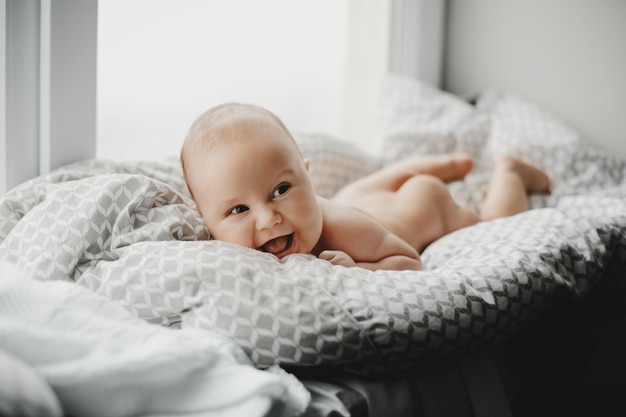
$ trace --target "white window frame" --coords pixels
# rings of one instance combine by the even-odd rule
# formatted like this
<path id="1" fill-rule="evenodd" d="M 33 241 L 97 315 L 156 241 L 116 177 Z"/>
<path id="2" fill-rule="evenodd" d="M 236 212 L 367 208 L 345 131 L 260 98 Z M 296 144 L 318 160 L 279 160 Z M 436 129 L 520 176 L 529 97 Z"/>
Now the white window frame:
<path id="1" fill-rule="evenodd" d="M 97 20 L 98 0 L 41 0 L 41 43 L 40 78 L 40 172 L 44 173 L 70 162 L 94 157 L 96 148 Z"/>
<path id="2" fill-rule="evenodd" d="M 38 52 L 39 34 L 38 30 L 39 14 L 39 0 L 16 1 L 12 0 L 2 0 L 0 7 L 2 16 L 0 20 L 2 57 L 1 73 L 2 83 L 0 137 L 0 191 L 2 195 L 9 188 L 37 174 L 38 158 L 38 109 Z"/>
<path id="3" fill-rule="evenodd" d="M 445 0 L 392 0 L 389 48 L 389 69 L 390 73 L 419 79 L 436 87 L 440 87 L 442 83 L 445 27 Z"/>
<path id="4" fill-rule="evenodd" d="M 68 163 L 95 156 L 96 124 L 97 0 L 0 0 L 0 53 L 2 57 L 0 76 L 3 92 L 0 107 L 0 195 L 19 183 Z"/>
<path id="5" fill-rule="evenodd" d="M 4 195 L 7 188 L 8 178 L 7 180 L 8 168 L 7 142 L 6 113 L 7 80 L 6 73 L 6 25 L 7 21 L 6 14 L 6 0 L 0 0 L 0 196 Z"/>

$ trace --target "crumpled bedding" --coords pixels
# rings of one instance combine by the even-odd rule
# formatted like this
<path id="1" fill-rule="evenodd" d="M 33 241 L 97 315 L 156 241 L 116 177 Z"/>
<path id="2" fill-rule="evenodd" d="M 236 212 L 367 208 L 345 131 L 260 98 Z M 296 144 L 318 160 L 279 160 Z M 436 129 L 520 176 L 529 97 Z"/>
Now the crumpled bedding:
<path id="1" fill-rule="evenodd" d="M 0 416 L 140 416 L 187 415 L 213 417 L 240 416 L 299 416 L 307 407 L 310 395 L 296 378 L 278 369 L 268 372 L 255 369 L 240 348 L 226 338 L 195 329 L 175 330 L 149 324 L 133 315 L 126 309 L 80 286 L 65 282 L 33 280 L 13 264 L 0 260 L 0 361 L 3 371 L 0 375 Z"/>
<path id="2" fill-rule="evenodd" d="M 383 85 L 381 101 L 382 147 L 375 157 L 335 138 L 296 135 L 304 154 L 312 161 L 311 174 L 320 194 L 328 196 L 349 181 L 399 159 L 420 154 L 460 151 L 474 155 L 477 166 L 464 182 L 449 184 L 457 201 L 479 207 L 495 154 L 515 154 L 547 170 L 553 180 L 553 195 L 531 198 L 532 210 L 513 217 L 486 222 L 454 232 L 433 243 L 423 252 L 424 271 L 374 271 L 336 266 L 308 255 L 298 254 L 279 260 L 271 255 L 210 239 L 199 215 L 194 211 L 176 160 L 148 163 L 85 161 L 32 180 L 7 193 L 0 202 L 0 259 L 10 260 L 41 281 L 69 280 L 107 297 L 149 323 L 185 329 L 206 329 L 231 339 L 244 350 L 254 365 L 262 369 L 276 364 L 289 369 L 332 373 L 338 370 L 371 377 L 407 376 L 470 356 L 506 339 L 550 308 L 583 301 L 598 288 L 620 288 L 626 266 L 626 162 L 590 147 L 574 130 L 523 98 L 498 92 L 485 92 L 474 105 L 413 80 L 390 77 Z"/>

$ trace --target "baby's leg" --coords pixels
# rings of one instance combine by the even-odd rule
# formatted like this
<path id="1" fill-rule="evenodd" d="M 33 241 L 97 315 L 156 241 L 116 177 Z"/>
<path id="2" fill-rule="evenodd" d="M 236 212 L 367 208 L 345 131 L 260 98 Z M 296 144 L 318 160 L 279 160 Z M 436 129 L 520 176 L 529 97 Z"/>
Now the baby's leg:
<path id="1" fill-rule="evenodd" d="M 334 199 L 349 202 L 353 195 L 360 195 L 364 193 L 384 191 L 394 192 L 399 190 L 407 180 L 418 175 L 425 174 L 433 176 L 445 182 L 461 180 L 471 171 L 474 165 L 471 157 L 466 154 L 447 154 L 445 155 L 431 155 L 408 159 L 389 166 L 356 181 L 348 185 L 338 192 Z"/>
<path id="2" fill-rule="evenodd" d="M 536 167 L 511 156 L 501 156 L 495 162 L 494 171 L 481 212 L 481 220 L 488 220 L 512 215 L 528 210 L 528 193 L 541 193 L 546 194 L 550 193 L 550 180 L 546 173 Z"/>

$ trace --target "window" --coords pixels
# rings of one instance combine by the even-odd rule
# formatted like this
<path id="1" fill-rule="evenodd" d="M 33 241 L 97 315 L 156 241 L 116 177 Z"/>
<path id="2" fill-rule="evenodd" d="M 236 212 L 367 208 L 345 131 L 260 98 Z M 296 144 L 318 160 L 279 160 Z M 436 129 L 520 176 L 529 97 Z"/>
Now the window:
<path id="1" fill-rule="evenodd" d="M 343 0 L 231 0 L 100 0 L 98 14 L 98 99 L 97 156 L 101 158 L 122 159 L 157 159 L 177 155 L 188 128 L 197 116 L 211 106 L 227 101 L 243 101 L 262 105 L 275 112 L 293 132 L 322 132 L 339 136 L 343 135 L 344 94 L 349 36 L 349 0 Z"/>
<path id="2" fill-rule="evenodd" d="M 209 106 L 229 100 L 256 102 L 276 112 L 295 133 L 322 132 L 356 142 L 366 150 L 376 149 L 376 108 L 380 79 L 388 71 L 424 78 L 436 84 L 440 63 L 444 0 L 184 0 L 0 0 L 0 53 L 4 71 L 0 71 L 4 84 L 0 111 L 0 194 L 27 179 L 84 158 L 155 160 L 176 155 L 190 123 Z"/>

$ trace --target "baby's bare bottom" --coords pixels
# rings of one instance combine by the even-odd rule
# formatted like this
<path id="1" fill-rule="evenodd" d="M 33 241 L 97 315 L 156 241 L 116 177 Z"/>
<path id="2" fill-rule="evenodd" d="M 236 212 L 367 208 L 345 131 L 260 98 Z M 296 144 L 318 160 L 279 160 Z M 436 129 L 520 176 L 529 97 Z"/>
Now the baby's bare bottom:
<path id="1" fill-rule="evenodd" d="M 350 199 L 345 198 L 349 194 L 344 194 L 337 199 L 344 204 L 353 206 L 377 219 L 394 233 L 414 247 L 419 252 L 436 239 L 461 228 L 472 225 L 480 221 L 478 214 L 471 209 L 457 205 L 451 196 L 444 182 L 434 176 L 426 174 L 418 174 L 408 179 L 395 191 L 377 189 L 373 191 L 359 195 L 353 194 Z"/>
<path id="2" fill-rule="evenodd" d="M 464 154 L 450 154 L 424 157 L 405 161 L 379 171 L 345 187 L 333 199 L 343 204 L 353 206 L 379 220 L 394 233 L 410 244 L 420 252 L 432 242 L 445 235 L 461 228 L 473 225 L 480 221 L 516 214 L 528 209 L 528 192 L 549 192 L 550 185 L 548 177 L 540 170 L 515 158 L 507 156 L 500 157 L 495 161 L 493 176 L 480 215 L 470 208 L 457 205 L 444 183 L 462 179 L 473 169 L 473 163 L 470 157 Z"/>

